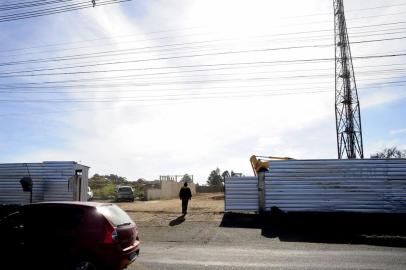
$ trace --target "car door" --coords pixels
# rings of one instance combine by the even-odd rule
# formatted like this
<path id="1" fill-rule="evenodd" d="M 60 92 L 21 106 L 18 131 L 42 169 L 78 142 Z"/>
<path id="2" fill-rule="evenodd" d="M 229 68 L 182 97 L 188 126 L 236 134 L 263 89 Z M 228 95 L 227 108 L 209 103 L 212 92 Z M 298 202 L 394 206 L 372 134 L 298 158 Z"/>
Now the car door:
<path id="1" fill-rule="evenodd" d="M 28 214 L 27 229 L 26 231 L 30 249 L 34 250 L 38 259 L 44 260 L 48 260 L 48 258 L 61 259 L 68 258 L 76 246 L 79 240 L 79 228 L 83 215 L 83 210 L 78 207 L 67 206 L 63 205 L 44 205 L 35 209 Z"/>
<path id="2" fill-rule="evenodd" d="M 23 238 L 24 226 L 21 212 L 17 211 L 7 216 L 0 221 L 0 250 L 7 254 L 16 253 L 20 252 L 24 244 Z"/>

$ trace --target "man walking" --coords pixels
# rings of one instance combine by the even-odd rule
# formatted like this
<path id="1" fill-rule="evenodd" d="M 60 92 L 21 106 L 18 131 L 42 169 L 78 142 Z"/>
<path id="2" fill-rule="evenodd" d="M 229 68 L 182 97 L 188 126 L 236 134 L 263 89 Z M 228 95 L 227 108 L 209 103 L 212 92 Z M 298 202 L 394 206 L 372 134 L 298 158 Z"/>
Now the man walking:
<path id="1" fill-rule="evenodd" d="M 188 186 L 187 182 L 185 182 L 183 187 L 180 189 L 179 196 L 180 200 L 182 200 L 182 214 L 185 215 L 187 214 L 187 210 L 189 199 L 190 201 L 192 196 L 190 188 Z"/>

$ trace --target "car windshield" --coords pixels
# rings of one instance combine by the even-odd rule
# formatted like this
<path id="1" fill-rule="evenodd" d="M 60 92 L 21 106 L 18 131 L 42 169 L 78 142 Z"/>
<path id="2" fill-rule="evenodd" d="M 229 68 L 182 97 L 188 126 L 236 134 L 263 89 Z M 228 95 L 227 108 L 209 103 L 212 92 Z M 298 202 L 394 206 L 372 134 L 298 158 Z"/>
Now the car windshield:
<path id="1" fill-rule="evenodd" d="M 111 222 L 113 226 L 118 226 L 126 224 L 132 224 L 133 222 L 126 212 L 122 210 L 122 209 L 115 205 L 111 204 L 112 205 L 104 205 L 97 207 L 97 210 L 102 214 Z"/>
<path id="2" fill-rule="evenodd" d="M 129 187 L 123 187 L 118 189 L 120 190 L 118 191 L 123 192 L 132 192 L 132 189 Z"/>

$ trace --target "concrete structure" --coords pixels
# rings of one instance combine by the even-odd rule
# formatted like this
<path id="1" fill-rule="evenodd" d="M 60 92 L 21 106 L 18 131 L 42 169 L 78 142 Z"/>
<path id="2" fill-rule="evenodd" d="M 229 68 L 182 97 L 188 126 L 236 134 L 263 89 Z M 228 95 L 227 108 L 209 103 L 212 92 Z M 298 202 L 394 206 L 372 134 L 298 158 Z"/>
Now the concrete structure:
<path id="1" fill-rule="evenodd" d="M 160 186 L 160 188 L 150 188 L 146 187 L 144 191 L 144 200 L 170 199 L 178 197 L 180 188 L 183 186 L 183 182 L 167 181 L 161 181 Z M 194 183 L 188 183 L 189 188 L 191 189 L 192 195 L 196 195 L 196 187 Z"/>
<path id="2" fill-rule="evenodd" d="M 182 181 L 183 179 L 183 178 L 188 176 L 191 180 L 193 183 L 194 177 L 193 175 L 185 174 L 183 175 L 160 175 L 159 178 L 160 181 L 177 181 L 175 182 Z"/>
<path id="3" fill-rule="evenodd" d="M 20 163 L 0 164 L 0 204 L 25 204 L 30 203 L 30 192 L 23 192 L 20 182 L 21 178 L 29 176 L 33 181 L 33 202 L 48 201 L 59 201 L 64 200 L 73 201 L 71 200 L 83 201 L 87 201 L 88 181 L 88 173 L 89 167 L 78 164 L 72 161 L 60 161 L 56 162 L 28 163 Z"/>

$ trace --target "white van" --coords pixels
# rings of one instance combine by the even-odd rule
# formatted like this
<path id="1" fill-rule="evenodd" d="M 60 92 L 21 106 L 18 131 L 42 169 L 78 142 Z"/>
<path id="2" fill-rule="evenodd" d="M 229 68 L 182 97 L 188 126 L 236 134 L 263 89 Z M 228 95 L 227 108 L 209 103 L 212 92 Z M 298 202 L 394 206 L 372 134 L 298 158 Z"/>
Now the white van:
<path id="1" fill-rule="evenodd" d="M 89 186 L 88 189 L 87 193 L 88 199 L 88 201 L 91 201 L 92 200 L 94 195 L 93 192 Z"/>

